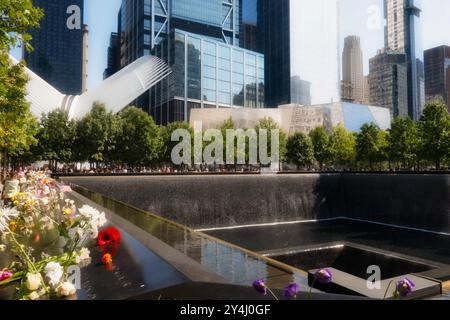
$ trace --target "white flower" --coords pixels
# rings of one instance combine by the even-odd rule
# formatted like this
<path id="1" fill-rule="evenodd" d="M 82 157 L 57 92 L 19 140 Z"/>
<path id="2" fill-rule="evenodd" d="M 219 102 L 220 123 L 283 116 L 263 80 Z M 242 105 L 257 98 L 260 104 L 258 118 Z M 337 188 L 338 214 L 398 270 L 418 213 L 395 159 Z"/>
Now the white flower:
<path id="1" fill-rule="evenodd" d="M 45 274 L 49 281 L 49 283 L 52 287 L 56 287 L 59 283 L 60 282 L 64 272 L 62 267 L 59 263 L 55 262 L 49 262 L 46 266 L 44 270 Z"/>
<path id="2" fill-rule="evenodd" d="M 82 267 L 89 265 L 91 263 L 90 252 L 87 248 L 82 248 L 76 256 L 75 258 L 75 262 Z"/>
<path id="3" fill-rule="evenodd" d="M 44 197 L 40 199 L 41 203 L 44 205 L 48 205 L 49 203 L 49 199 L 48 197 Z"/>
<path id="4" fill-rule="evenodd" d="M 78 210 L 82 217 L 83 217 L 88 221 L 89 227 L 91 234 L 91 236 L 94 240 L 98 235 L 98 228 L 103 227 L 106 223 L 107 221 L 104 212 L 100 213 L 99 211 L 92 207 L 87 205 L 84 205 L 83 207 Z"/>
<path id="5" fill-rule="evenodd" d="M 27 224 L 32 224 L 33 222 L 33 218 L 29 216 L 25 216 L 24 218 L 24 222 Z"/>
<path id="6" fill-rule="evenodd" d="M 97 223 L 96 223 L 93 221 L 91 221 L 89 225 L 89 230 L 91 234 L 91 238 L 94 239 L 96 239 L 97 238 L 99 233 L 98 231 L 98 227 Z"/>
<path id="7" fill-rule="evenodd" d="M 49 217 L 45 216 L 41 218 L 40 223 L 42 224 L 43 228 L 49 231 L 54 229 L 55 227 L 53 222 Z"/>
<path id="8" fill-rule="evenodd" d="M 34 291 L 30 293 L 29 296 L 30 300 L 36 300 L 40 298 L 40 296 L 38 292 Z"/>
<path id="9" fill-rule="evenodd" d="M 42 279 L 42 278 L 41 274 L 37 273 L 36 274 L 30 273 L 28 273 L 27 276 L 26 287 L 27 285 L 28 290 L 33 291 L 35 291 L 39 289 L 41 285 Z"/>
<path id="10" fill-rule="evenodd" d="M 19 214 L 17 210 L 14 208 L 0 208 L 0 232 L 2 233 L 7 229 L 9 220 L 12 218 L 16 218 Z"/>
<path id="11" fill-rule="evenodd" d="M 86 260 L 90 258 L 90 251 L 86 248 L 82 248 L 79 253 L 79 256 L 81 260 Z"/>
<path id="12" fill-rule="evenodd" d="M 0 252 L 5 252 L 6 250 L 6 245 L 2 244 L 0 244 Z"/>
<path id="13" fill-rule="evenodd" d="M 76 293 L 76 289 L 74 285 L 70 282 L 64 282 L 58 287 L 57 292 L 60 297 L 66 297 L 74 295 Z"/>
<path id="14" fill-rule="evenodd" d="M 46 195 L 50 194 L 50 188 L 48 186 L 44 186 L 43 190 L 43 194 Z"/>

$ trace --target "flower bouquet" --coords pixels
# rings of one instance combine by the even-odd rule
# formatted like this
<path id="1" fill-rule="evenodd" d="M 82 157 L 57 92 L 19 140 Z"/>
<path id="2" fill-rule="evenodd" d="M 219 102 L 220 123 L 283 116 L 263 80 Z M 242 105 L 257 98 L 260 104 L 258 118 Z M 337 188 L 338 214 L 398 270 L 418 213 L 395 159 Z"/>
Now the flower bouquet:
<path id="1" fill-rule="evenodd" d="M 74 201 L 66 197 L 72 190 L 67 186 L 59 186 L 55 180 L 49 178 L 42 173 L 29 172 L 26 179 L 21 183 L 21 191 L 8 200 L 8 205 L 0 204 L 0 290 L 14 285 L 16 299 L 32 300 L 57 297 L 62 298 L 76 294 L 76 289 L 70 278 L 69 271 L 90 264 L 90 252 L 87 248 L 98 236 L 100 227 L 106 224 L 105 214 L 87 205 L 77 208 Z"/>

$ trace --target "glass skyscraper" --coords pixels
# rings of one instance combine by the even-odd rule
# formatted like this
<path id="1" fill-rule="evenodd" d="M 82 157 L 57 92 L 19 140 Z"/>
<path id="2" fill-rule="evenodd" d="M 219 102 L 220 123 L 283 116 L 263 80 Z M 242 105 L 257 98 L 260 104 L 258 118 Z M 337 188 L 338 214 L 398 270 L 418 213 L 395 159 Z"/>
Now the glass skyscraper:
<path id="1" fill-rule="evenodd" d="M 264 55 L 224 43 L 215 39 L 187 32 L 176 28 L 169 37 L 169 42 L 173 44 L 170 48 L 169 57 L 173 73 L 168 81 L 167 92 L 165 85 L 160 86 L 163 91 L 156 90 L 152 91 L 152 100 L 150 113 L 158 123 L 162 123 L 188 120 L 191 109 L 196 108 L 238 107 L 256 108 L 264 107 Z M 161 53 L 159 44 L 156 49 L 156 54 Z"/>
<path id="2" fill-rule="evenodd" d="M 337 0 L 259 0 L 258 5 L 258 47 L 265 54 L 266 90 L 266 104 L 272 108 L 283 104 L 293 104 L 310 105 L 340 101 L 340 84 L 339 11 Z"/>
<path id="3" fill-rule="evenodd" d="M 384 0 L 386 24 L 385 35 L 385 45 L 386 49 L 406 54 L 407 62 L 408 76 L 407 88 L 408 86 L 408 113 L 411 118 L 417 120 L 420 118 L 425 101 L 425 83 L 423 50 L 421 40 L 421 23 L 420 19 L 421 9 L 421 0 Z"/>
<path id="4" fill-rule="evenodd" d="M 83 38 L 83 18 L 84 0 L 33 0 L 34 5 L 43 9 L 45 15 L 40 25 L 40 29 L 31 30 L 30 34 L 32 35 L 33 39 L 31 43 L 34 48 L 33 52 L 24 52 L 24 58 L 29 68 L 38 75 L 62 93 L 69 95 L 74 95 L 82 93 L 83 79 Z M 79 29 L 68 29 L 67 20 L 71 17 L 71 13 L 67 13 L 69 7 L 76 5 L 80 10 L 80 19 L 81 21 Z"/>
<path id="5" fill-rule="evenodd" d="M 450 46 L 440 46 L 425 51 L 424 56 L 425 56 L 426 94 L 427 100 L 442 99 L 446 102 L 450 113 Z"/>
<path id="6" fill-rule="evenodd" d="M 264 74 L 260 69 L 264 57 L 249 51 L 239 50 L 242 16 L 242 0 L 123 0 L 119 17 L 119 23 L 121 42 L 121 66 L 124 67 L 141 56 L 153 54 L 165 60 L 173 70 L 173 74 L 151 90 L 150 94 L 140 98 L 136 103 L 151 114 L 158 123 L 189 120 L 189 111 L 196 107 L 255 107 L 264 105 Z M 238 64 L 245 66 L 238 77 Z M 243 59 L 238 61 L 240 53 Z"/>

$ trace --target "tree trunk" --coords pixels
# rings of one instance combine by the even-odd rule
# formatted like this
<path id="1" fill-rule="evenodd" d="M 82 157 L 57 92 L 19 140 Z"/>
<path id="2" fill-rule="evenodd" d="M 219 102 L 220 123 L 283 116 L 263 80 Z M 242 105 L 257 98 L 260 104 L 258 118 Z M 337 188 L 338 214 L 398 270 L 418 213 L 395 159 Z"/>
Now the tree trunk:
<path id="1" fill-rule="evenodd" d="M 2 152 L 0 155 L 0 169 L 2 173 L 0 178 L 3 183 L 6 179 L 6 170 L 7 170 L 6 166 L 7 160 L 7 156 L 6 152 Z"/>

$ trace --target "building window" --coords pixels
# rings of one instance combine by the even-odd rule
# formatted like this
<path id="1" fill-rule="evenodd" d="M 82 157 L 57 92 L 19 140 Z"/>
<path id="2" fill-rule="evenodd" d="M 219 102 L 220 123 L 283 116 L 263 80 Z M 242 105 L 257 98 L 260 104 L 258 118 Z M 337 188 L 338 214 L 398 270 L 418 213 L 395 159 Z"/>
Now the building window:
<path id="1" fill-rule="evenodd" d="M 144 14 L 147 15 L 151 15 L 151 0 L 144 0 Z"/>
<path id="2" fill-rule="evenodd" d="M 151 35 L 149 34 L 144 34 L 144 45 L 151 45 Z"/>
<path id="3" fill-rule="evenodd" d="M 144 22 L 144 29 L 147 30 L 151 30 L 151 21 L 147 19 L 145 19 Z"/>

